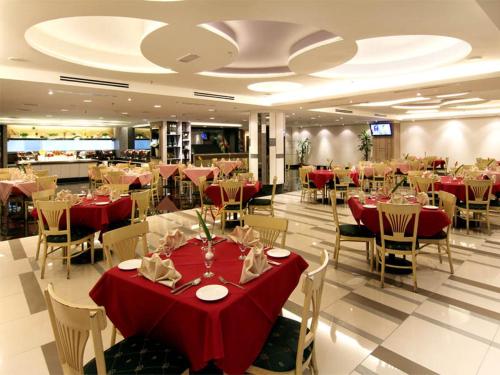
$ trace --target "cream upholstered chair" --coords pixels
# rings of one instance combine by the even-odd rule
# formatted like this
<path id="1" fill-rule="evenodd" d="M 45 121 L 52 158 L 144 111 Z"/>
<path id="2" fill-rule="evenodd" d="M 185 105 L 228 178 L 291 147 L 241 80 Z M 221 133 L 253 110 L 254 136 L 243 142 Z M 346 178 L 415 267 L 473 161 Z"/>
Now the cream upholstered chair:
<path id="1" fill-rule="evenodd" d="M 215 221 L 215 217 L 214 212 L 215 206 L 213 202 L 210 198 L 205 195 L 205 191 L 208 185 L 207 186 L 206 176 L 202 176 L 197 180 L 199 181 L 198 186 L 200 198 L 201 211 L 201 215 L 203 215 L 204 219 L 205 220 L 206 220 L 206 216 L 209 211 L 210 211 L 212 217 Z"/>
<path id="2" fill-rule="evenodd" d="M 108 183 L 113 184 L 122 184 L 123 182 L 124 171 L 120 170 L 109 170 L 105 172 L 104 177 L 104 178 Z"/>
<path id="3" fill-rule="evenodd" d="M 439 205 L 445 212 L 450 220 L 450 224 L 446 228 L 446 230 L 444 230 L 431 237 L 418 237 L 419 242 L 420 246 L 420 250 L 424 247 L 430 245 L 437 245 L 440 263 L 442 263 L 441 246 L 444 246 L 448 256 L 449 263 L 450 269 L 450 273 L 453 274 L 454 272 L 453 267 L 450 247 L 449 242 L 451 230 L 453 223 L 456 207 L 456 196 L 450 193 L 443 191 L 438 191 L 439 199 Z"/>
<path id="4" fill-rule="evenodd" d="M 43 190 L 35 192 L 32 193 L 32 195 L 33 205 L 36 206 L 36 202 L 45 200 L 49 201 L 54 199 L 55 195 L 55 189 L 46 189 L 48 190 Z M 38 229 L 37 248 L 36 255 L 35 259 L 38 260 L 42 241 L 43 231 L 43 227 L 40 227 L 40 221 L 38 220 L 37 219 Z"/>
<path id="5" fill-rule="evenodd" d="M 159 168 L 156 168 L 151 171 L 152 175 L 152 179 L 150 185 L 150 192 L 151 202 L 152 208 L 155 208 L 156 204 L 160 202 L 160 199 L 159 192 L 161 189 L 160 184 L 161 180 L 160 176 L 160 172 Z"/>
<path id="6" fill-rule="evenodd" d="M 253 172 L 242 172 L 237 174 L 237 177 L 239 181 L 252 180 L 254 176 Z"/>
<path id="7" fill-rule="evenodd" d="M 252 198 L 248 203 L 248 210 L 251 215 L 256 211 L 263 212 L 270 212 L 270 216 L 274 216 L 274 201 L 276 190 L 277 180 L 277 176 L 274 176 L 273 181 L 272 192 L 271 199 L 261 198 Z"/>
<path id="8" fill-rule="evenodd" d="M 110 183 L 108 184 L 104 184 L 101 186 L 109 188 L 110 190 L 119 191 L 121 195 L 129 192 L 129 186 L 128 184 L 116 183 Z"/>
<path id="9" fill-rule="evenodd" d="M 341 242 L 343 241 L 352 242 L 360 242 L 365 243 L 366 249 L 366 256 L 370 263 L 370 271 L 374 270 L 373 269 L 374 239 L 375 235 L 366 227 L 364 225 L 350 224 L 340 224 L 338 216 L 335 191 L 330 191 L 333 218 L 336 229 L 336 242 L 333 256 L 335 263 L 335 268 L 337 268 Z"/>
<path id="10" fill-rule="evenodd" d="M 145 372 L 153 374 L 162 374 L 167 368 L 169 374 L 188 374 L 189 363 L 183 356 L 159 342 L 141 336 L 132 336 L 123 340 L 104 351 L 102 336 L 102 331 L 106 328 L 107 322 L 105 311 L 103 307 L 74 304 L 66 301 L 56 295 L 52 284 L 50 283 L 44 293 L 56 344 L 59 360 L 64 374 L 92 374 L 103 375 L 115 373 L 126 373 L 129 368 L 143 368 Z M 95 357 L 85 365 L 83 361 L 85 349 L 89 336 L 92 340 Z M 121 360 L 116 360 L 117 356 Z"/>
<path id="11" fill-rule="evenodd" d="M 274 247 L 275 243 L 281 234 L 281 240 L 280 244 L 281 248 L 284 248 L 286 243 L 286 235 L 288 227 L 288 220 L 283 218 L 273 217 L 258 215 L 246 215 L 244 218 L 244 223 L 259 232 L 259 237 L 264 246 Z"/>
<path id="12" fill-rule="evenodd" d="M 316 359 L 314 342 L 318 324 L 324 280 L 329 260 L 327 250 L 322 250 L 320 257 L 320 266 L 314 270 L 305 273 L 302 289 L 304 296 L 301 318 L 300 322 L 281 316 L 277 319 L 259 355 L 251 367 L 247 369 L 246 373 L 253 374 L 264 374 L 269 375 L 273 374 L 302 375 L 305 369 L 309 368 L 312 374 L 316 375 L 320 373 Z"/>
<path id="13" fill-rule="evenodd" d="M 33 174 L 38 177 L 45 177 L 49 175 L 49 170 L 47 169 L 40 169 L 36 170 L 37 169 L 33 170 Z"/>
<path id="14" fill-rule="evenodd" d="M 219 181 L 220 190 L 221 196 L 222 207 L 221 214 L 221 224 L 222 232 L 224 233 L 226 221 L 239 221 L 240 225 L 242 225 L 243 215 L 244 217 L 243 204 L 243 183 L 239 181 L 229 180 L 224 181 Z M 232 219 L 231 216 L 235 214 L 237 215 L 237 219 Z"/>
<path id="15" fill-rule="evenodd" d="M 457 205 L 459 216 L 466 220 L 467 235 L 469 233 L 470 221 L 481 222 L 486 222 L 488 233 L 491 234 L 489 218 L 490 197 L 493 184 L 492 180 L 486 180 L 466 179 L 464 181 L 466 196 L 466 202 L 459 202 Z"/>
<path id="16" fill-rule="evenodd" d="M 178 175 L 174 176 L 174 183 L 177 190 L 181 192 L 183 191 L 184 187 L 190 188 L 191 186 L 191 182 L 188 177 L 184 174 L 184 169 L 188 168 L 185 164 L 179 163 L 178 168 Z"/>
<path id="17" fill-rule="evenodd" d="M 131 193 L 132 207 L 131 214 L 131 218 L 130 223 L 134 224 L 147 221 L 147 217 L 149 208 L 150 190 L 145 190 L 143 191 L 139 191 Z"/>
<path id="18" fill-rule="evenodd" d="M 315 167 L 299 167 L 299 175 L 301 186 L 301 197 L 300 201 L 302 202 L 304 198 L 308 196 L 316 202 L 318 189 L 316 187 L 309 179 L 309 174 Z"/>
<path id="19" fill-rule="evenodd" d="M 141 256 L 146 256 L 148 252 L 147 240 L 146 236 L 148 232 L 148 225 L 147 221 L 123 227 L 110 231 L 105 232 L 103 235 L 103 246 L 106 258 L 106 262 L 109 269 L 113 267 L 113 262 L 111 254 L 111 251 L 117 255 L 119 263 L 123 261 L 136 258 L 136 249 L 140 238 L 143 238 L 142 245 L 142 252 Z"/>
<path id="20" fill-rule="evenodd" d="M 44 279 L 46 263 L 48 255 L 60 249 L 64 252 L 60 258 L 66 261 L 67 273 L 67 279 L 70 275 L 71 259 L 87 250 L 76 250 L 77 246 L 87 243 L 89 245 L 91 254 L 91 262 L 94 263 L 94 236 L 95 232 L 92 229 L 84 227 L 71 226 L 70 215 L 70 203 L 66 201 L 37 201 L 36 205 L 38 217 L 39 225 L 42 229 L 42 238 L 44 245 L 44 249 L 42 261 L 41 278 Z M 65 217 L 65 225 L 61 225 L 63 214 Z M 76 252 L 71 252 L 74 247 Z"/>
<path id="21" fill-rule="evenodd" d="M 430 199 L 430 202 L 433 206 L 435 203 L 435 198 L 436 196 L 434 186 L 435 181 L 433 178 L 429 177 L 424 177 L 416 175 L 417 176 L 413 176 L 414 187 L 415 187 L 416 192 L 424 192 L 428 195 Z"/>
<path id="22" fill-rule="evenodd" d="M 396 204 L 379 202 L 378 207 L 380 231 L 380 235 L 376 237 L 377 253 L 377 262 L 381 262 L 381 287 L 384 287 L 384 279 L 386 263 L 385 254 L 391 254 L 405 256 L 411 256 L 412 260 L 412 266 L 400 265 L 389 265 L 394 268 L 408 268 L 412 269 L 414 285 L 414 291 L 417 291 L 417 278 L 416 274 L 417 268 L 417 251 L 419 247 L 417 236 L 417 231 L 419 218 L 421 207 L 419 204 Z M 385 221 L 389 224 L 387 228 L 384 224 Z"/>
<path id="23" fill-rule="evenodd" d="M 57 187 L 57 183 L 58 177 L 55 175 L 50 176 L 36 177 L 36 189 L 37 191 L 51 189 L 56 189 Z"/>

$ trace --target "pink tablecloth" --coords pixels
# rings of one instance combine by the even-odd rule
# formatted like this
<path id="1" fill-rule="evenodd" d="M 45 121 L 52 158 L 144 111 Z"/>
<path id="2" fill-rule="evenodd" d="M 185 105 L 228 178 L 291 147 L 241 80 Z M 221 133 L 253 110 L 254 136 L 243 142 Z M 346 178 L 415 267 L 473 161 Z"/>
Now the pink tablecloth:
<path id="1" fill-rule="evenodd" d="M 459 201 L 466 201 L 465 186 L 463 178 L 459 177 L 455 180 L 449 176 L 442 176 L 439 182 L 435 183 L 434 187 L 436 191 L 442 190 L 455 195 Z M 500 193 L 500 181 L 498 180 L 493 184 L 492 191 L 493 196 Z"/>
<path id="2" fill-rule="evenodd" d="M 223 160 L 216 162 L 216 165 L 224 175 L 226 175 L 230 173 L 235 169 L 241 166 L 242 162 L 239 160 L 234 161 L 228 160 Z"/>
<path id="3" fill-rule="evenodd" d="M 166 180 L 175 173 L 178 169 L 178 164 L 159 164 L 158 167 L 160 171 L 160 175 Z"/>
<path id="4" fill-rule="evenodd" d="M 418 230 L 418 236 L 427 237 L 435 235 L 450 224 L 450 220 L 443 210 L 436 210 L 423 208 L 420 214 Z M 350 208 L 354 218 L 359 223 L 363 223 L 372 233 L 380 233 L 379 218 L 379 214 L 377 208 L 365 208 L 358 198 L 352 197 L 348 200 L 349 209 Z M 376 205 L 376 200 L 372 199 L 366 199 L 366 203 L 369 204 Z"/>
<path id="5" fill-rule="evenodd" d="M 36 191 L 36 183 L 33 181 L 11 180 L 2 180 L 0 183 L 0 199 L 3 204 L 6 204 L 10 196 L 14 194 L 21 193 L 28 197 L 31 197 L 32 193 Z"/>
<path id="6" fill-rule="evenodd" d="M 130 277 L 135 271 L 122 271 L 115 267 L 104 274 L 90 292 L 90 296 L 97 304 L 105 307 L 107 316 L 125 337 L 139 334 L 151 336 L 164 342 L 188 357 L 192 370 L 199 370 L 212 361 L 227 374 L 242 374 L 256 358 L 285 302 L 298 283 L 301 273 L 307 268 L 307 264 L 302 257 L 293 253 L 286 259 L 280 259 L 281 266 L 274 267 L 259 277 L 244 285 L 244 290 L 227 284 L 229 293 L 223 300 L 212 302 L 203 302 L 196 297 L 196 291 L 201 287 L 211 284 L 221 284 L 218 279 L 219 275 L 233 282 L 238 282 L 241 274 L 242 262 L 238 260 L 239 250 L 236 244 L 226 241 L 215 246 L 215 257 L 212 270 L 217 276 L 208 279 L 202 278 L 201 284 L 178 295 L 172 295 L 169 288 L 161 284 L 154 283 L 142 277 Z M 175 251 L 171 257 L 177 269 L 182 275 L 179 285 L 200 276 L 205 268 L 203 264 L 199 241 L 191 240 L 187 245 Z"/>
<path id="7" fill-rule="evenodd" d="M 215 167 L 192 167 L 188 168 L 184 168 L 183 172 L 197 187 L 199 184 L 199 180 L 198 182 L 199 177 L 207 177 L 207 179 L 211 177 L 215 178 L 218 176 L 219 172 L 219 168 Z"/>
<path id="8" fill-rule="evenodd" d="M 151 182 L 152 178 L 152 173 L 150 172 L 145 172 L 143 173 L 124 173 L 126 174 L 122 176 L 122 183 L 125 184 L 131 185 L 135 184 L 139 184 L 142 186 L 147 185 Z"/>
<path id="9" fill-rule="evenodd" d="M 220 190 L 220 186 L 217 184 L 212 184 L 207 187 L 205 191 L 205 195 L 212 200 L 213 204 L 218 207 L 222 206 L 222 199 Z M 261 187 L 261 183 L 257 181 L 255 184 L 250 184 L 248 183 L 244 185 L 243 192 L 243 206 L 256 194 L 260 191 Z"/>

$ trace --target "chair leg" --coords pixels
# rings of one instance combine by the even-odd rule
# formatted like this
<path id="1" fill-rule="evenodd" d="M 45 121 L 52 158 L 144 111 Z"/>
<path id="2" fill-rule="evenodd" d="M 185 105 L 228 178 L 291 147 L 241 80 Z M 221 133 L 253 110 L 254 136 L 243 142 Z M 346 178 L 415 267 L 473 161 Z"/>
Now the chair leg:
<path id="1" fill-rule="evenodd" d="M 92 236 L 92 237 L 89 242 L 90 242 L 91 259 L 91 263 L 94 264 L 95 262 L 94 240 L 94 236 Z"/>
<path id="2" fill-rule="evenodd" d="M 385 287 L 384 286 L 384 282 L 385 264 L 385 253 L 382 249 L 382 255 L 381 253 L 382 258 L 381 273 L 381 280 L 380 278 L 381 284 L 381 288 Z"/>
<path id="3" fill-rule="evenodd" d="M 370 263 L 370 272 L 373 272 L 373 268 L 374 254 L 374 247 L 373 238 L 369 243 L 370 255 L 369 259 Z"/>
<path id="4" fill-rule="evenodd" d="M 37 249 L 36 253 L 35 260 L 37 260 L 39 259 L 40 247 L 41 249 L 42 234 L 40 230 L 39 229 L 37 244 Z"/>
<path id="5" fill-rule="evenodd" d="M 70 279 L 70 275 L 71 259 L 71 248 L 69 244 L 66 248 L 66 261 L 67 275 L 67 279 Z"/>
<path id="6" fill-rule="evenodd" d="M 437 245 L 439 258 L 440 264 L 442 264 L 442 260 L 441 249 L 441 245 L 438 243 Z"/>
<path id="7" fill-rule="evenodd" d="M 416 274 L 417 270 L 417 260 L 415 254 L 412 254 L 412 273 L 414 285 L 414 292 L 418 291 L 417 290 L 417 278 Z"/>
<path id="8" fill-rule="evenodd" d="M 319 374 L 317 361 L 315 353 L 315 350 L 313 349 L 311 356 L 310 366 L 311 372 L 314 375 L 315 375 Z"/>
<path id="9" fill-rule="evenodd" d="M 44 278 L 46 263 L 47 254 L 48 246 L 46 242 L 44 244 L 44 251 L 42 257 L 42 264 L 41 275 L 41 279 L 43 279 Z"/>
<path id="10" fill-rule="evenodd" d="M 466 214 L 466 233 L 469 234 L 469 212 L 467 209 Z"/>
<path id="11" fill-rule="evenodd" d="M 340 233 L 337 233 L 335 247 L 335 251 L 334 255 L 335 261 L 335 266 L 334 264 L 335 270 L 338 266 L 338 262 L 340 247 Z"/>
<path id="12" fill-rule="evenodd" d="M 452 260 L 450 247 L 449 245 L 449 241 L 447 238 L 446 245 L 446 249 L 448 256 L 450 268 L 450 273 L 453 274 L 454 272 Z"/>
<path id="13" fill-rule="evenodd" d="M 116 340 L 117 330 L 115 325 L 113 323 L 112 328 L 111 339 L 110 346 L 113 346 L 115 344 Z"/>

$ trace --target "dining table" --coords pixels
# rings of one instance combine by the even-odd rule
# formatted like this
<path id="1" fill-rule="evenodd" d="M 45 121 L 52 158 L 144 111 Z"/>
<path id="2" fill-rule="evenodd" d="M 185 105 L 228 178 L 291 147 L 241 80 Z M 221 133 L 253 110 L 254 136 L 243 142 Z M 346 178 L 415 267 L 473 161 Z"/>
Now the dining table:
<path id="1" fill-rule="evenodd" d="M 178 164 L 159 164 L 158 166 L 160 173 L 160 174 L 164 180 L 167 180 L 173 175 L 177 172 L 178 168 Z"/>
<path id="2" fill-rule="evenodd" d="M 242 164 L 241 160 L 220 160 L 215 163 L 215 164 L 220 170 L 222 174 L 226 176 L 230 174 L 231 172 L 237 168 L 239 168 Z"/>
<path id="3" fill-rule="evenodd" d="M 144 186 L 149 184 L 152 180 L 152 173 L 148 171 L 140 172 L 129 171 L 125 171 L 123 175 L 121 177 L 121 182 L 122 184 L 131 185 Z M 109 182 L 106 174 L 103 175 L 104 179 L 108 182 Z"/>
<path id="4" fill-rule="evenodd" d="M 316 188 L 320 189 L 324 189 L 324 188 L 329 182 L 333 180 L 335 173 L 331 170 L 314 170 L 308 173 L 309 181 L 313 182 Z"/>
<path id="5" fill-rule="evenodd" d="M 33 192 L 37 191 L 36 183 L 35 181 L 27 180 L 0 180 L 0 200 L 4 206 L 6 205 L 10 197 L 14 195 L 23 195 L 26 197 L 30 198 Z"/>
<path id="6" fill-rule="evenodd" d="M 434 185 L 435 191 L 445 191 L 452 194 L 456 196 L 458 201 L 466 201 L 466 192 L 465 185 L 463 177 L 441 176 L 439 180 Z M 500 195 L 500 180 L 495 180 L 493 184 L 491 193 L 494 195 Z"/>
<path id="7" fill-rule="evenodd" d="M 182 171 L 184 175 L 188 177 L 196 186 L 199 186 L 199 177 L 205 177 L 208 179 L 213 178 L 217 178 L 220 171 L 218 167 L 187 167 Z"/>
<path id="8" fill-rule="evenodd" d="M 219 277 L 234 283 L 239 282 L 243 264 L 238 258 L 240 251 L 236 243 L 225 241 L 213 246 L 214 260 L 211 270 L 216 275 L 208 279 L 202 276 L 205 269 L 200 240 L 192 239 L 172 253 L 171 257 L 176 269 L 182 276 L 176 287 L 201 276 L 201 283 L 178 294 L 171 294 L 171 288 L 137 275 L 137 270 L 124 271 L 115 266 L 103 274 L 89 294 L 96 304 L 105 308 L 108 317 L 124 337 L 136 335 L 145 335 L 161 341 L 188 357 L 192 371 L 199 371 L 212 362 L 226 374 L 242 374 L 257 358 L 283 306 L 298 283 L 301 275 L 308 265 L 300 255 L 292 252 L 288 257 L 274 259 L 280 264 L 271 266 L 268 271 L 240 287 L 223 283 Z M 200 288 L 213 284 L 227 287 L 227 294 L 216 300 L 208 301 L 200 295 Z"/>
<path id="9" fill-rule="evenodd" d="M 207 186 L 204 192 L 207 197 L 211 200 L 216 207 L 222 207 L 222 202 L 221 189 L 219 183 L 215 183 Z M 243 202 L 243 206 L 260 191 L 261 187 L 261 183 L 258 181 L 254 182 L 250 182 L 244 183 L 243 188 L 243 194 L 242 198 Z M 239 191 L 236 195 L 239 196 Z"/>

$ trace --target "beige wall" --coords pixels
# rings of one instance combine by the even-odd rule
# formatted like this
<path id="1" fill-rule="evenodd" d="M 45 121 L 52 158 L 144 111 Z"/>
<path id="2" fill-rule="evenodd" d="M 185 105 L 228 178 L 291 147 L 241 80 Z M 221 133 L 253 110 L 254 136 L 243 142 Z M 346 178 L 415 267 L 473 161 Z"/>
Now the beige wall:
<path id="1" fill-rule="evenodd" d="M 358 140 L 357 136 L 362 130 L 367 128 L 367 125 L 351 125 L 349 126 L 333 126 L 293 128 L 287 127 L 285 138 L 285 151 L 287 164 L 294 164 L 298 162 L 296 152 L 297 143 L 301 140 L 309 137 L 312 143 L 311 152 L 306 162 L 310 164 L 321 165 L 327 165 L 327 159 L 333 159 L 335 162 L 343 164 L 352 164 L 356 163 L 362 158 L 362 154 L 358 149 Z"/>
<path id="2" fill-rule="evenodd" d="M 475 118 L 406 122 L 401 123 L 401 155 L 410 154 L 420 156 L 426 154 L 450 158 L 450 164 L 454 164 L 456 160 L 460 163 L 473 163 L 476 157 L 493 157 L 500 160 L 500 118 L 496 117 L 490 117 L 488 118 Z"/>

